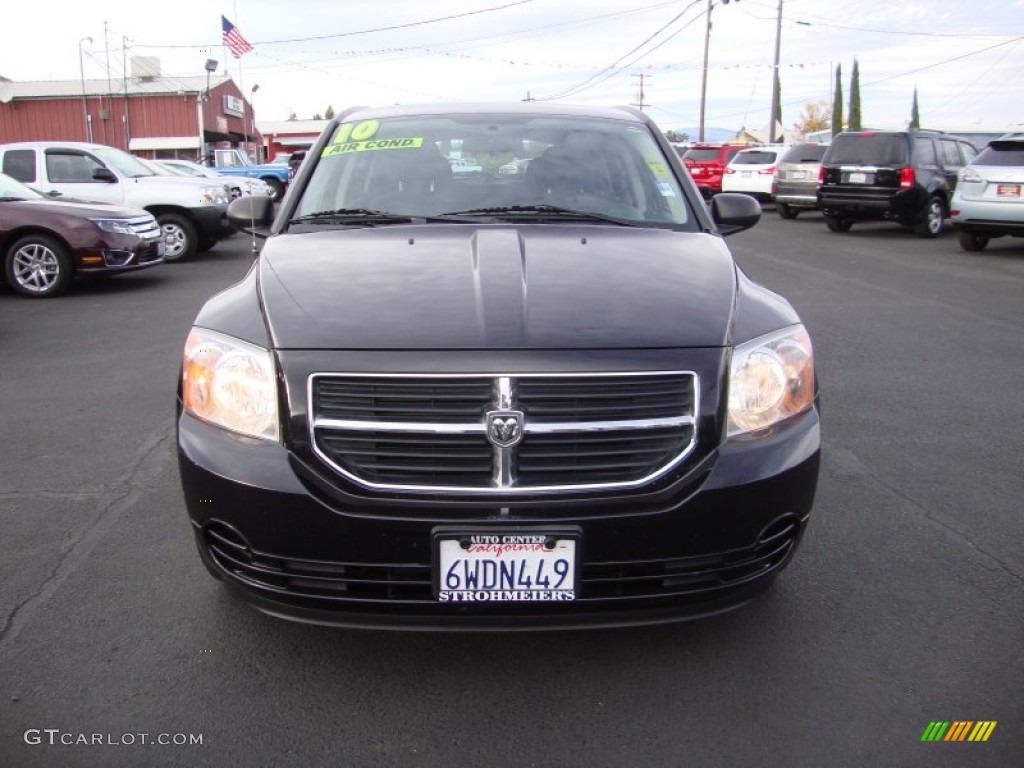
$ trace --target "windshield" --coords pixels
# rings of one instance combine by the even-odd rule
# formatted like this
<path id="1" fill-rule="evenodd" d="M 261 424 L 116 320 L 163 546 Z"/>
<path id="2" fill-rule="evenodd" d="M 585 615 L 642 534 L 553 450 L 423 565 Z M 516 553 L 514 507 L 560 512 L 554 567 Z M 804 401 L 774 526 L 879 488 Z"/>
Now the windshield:
<path id="1" fill-rule="evenodd" d="M 462 116 L 394 118 L 339 124 L 329 145 L 322 151 L 296 213 L 296 218 L 316 216 L 332 211 L 367 211 L 399 217 L 430 217 L 476 214 L 491 221 L 535 217 L 549 221 L 555 207 L 563 220 L 572 212 L 608 217 L 625 224 L 669 226 L 692 225 L 693 219 L 670 165 L 648 127 L 631 122 L 605 119 L 482 114 Z"/>
<path id="2" fill-rule="evenodd" d="M 132 178 L 137 177 L 152 176 L 157 175 L 137 158 L 120 150 L 108 147 L 94 150 L 94 154 L 105 164 L 119 175 Z"/>
<path id="3" fill-rule="evenodd" d="M 840 134 L 834 138 L 828 152 L 828 162 L 835 164 L 859 164 L 885 166 L 898 166 L 907 164 L 908 152 L 906 138 L 900 134 Z"/>
<path id="4" fill-rule="evenodd" d="M 971 164 L 977 166 L 1009 166 L 1024 167 L 1024 141 L 994 141 L 975 158 Z"/>
<path id="5" fill-rule="evenodd" d="M 5 200 L 24 200 L 45 199 L 45 196 L 26 186 L 6 175 L 0 173 L 0 199 Z"/>
<path id="6" fill-rule="evenodd" d="M 713 162 L 718 161 L 720 152 L 719 148 L 709 148 L 705 149 L 690 149 L 684 154 L 683 159 L 687 161 L 698 162 Z"/>
<path id="7" fill-rule="evenodd" d="M 773 151 L 758 150 L 754 151 L 746 151 L 738 153 L 731 162 L 731 165 L 769 165 L 775 162 L 777 157 L 777 152 Z"/>
<path id="8" fill-rule="evenodd" d="M 809 145 L 799 145 L 791 147 L 783 156 L 780 162 L 789 163 L 820 163 L 828 146 L 822 145 L 807 144 Z"/>

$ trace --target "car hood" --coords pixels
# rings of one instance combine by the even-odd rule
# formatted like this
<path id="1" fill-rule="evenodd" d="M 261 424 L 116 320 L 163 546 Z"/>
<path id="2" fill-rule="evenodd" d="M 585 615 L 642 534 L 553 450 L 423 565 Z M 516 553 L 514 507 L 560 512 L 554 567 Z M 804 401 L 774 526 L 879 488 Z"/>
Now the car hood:
<path id="1" fill-rule="evenodd" d="M 94 218 L 135 218 L 148 215 L 145 211 L 116 205 L 62 198 L 11 201 L 3 204 L 17 206 L 18 210 L 22 212 L 31 211 L 51 214 L 55 213 Z"/>
<path id="2" fill-rule="evenodd" d="M 260 296 L 273 345 L 280 349 L 560 349 L 715 347 L 726 345 L 732 320 L 737 278 L 734 263 L 721 238 L 707 234 L 599 225 L 482 226 L 452 223 L 353 229 L 273 236 L 266 244 L 259 262 Z"/>

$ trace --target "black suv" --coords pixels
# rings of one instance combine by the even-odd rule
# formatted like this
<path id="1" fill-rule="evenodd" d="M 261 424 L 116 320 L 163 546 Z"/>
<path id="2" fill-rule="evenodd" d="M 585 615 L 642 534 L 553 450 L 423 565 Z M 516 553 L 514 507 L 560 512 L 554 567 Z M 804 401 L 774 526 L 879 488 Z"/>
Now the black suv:
<path id="1" fill-rule="evenodd" d="M 874 131 L 844 132 L 834 138 L 822 161 L 818 200 L 830 229 L 835 232 L 847 232 L 855 221 L 872 220 L 894 220 L 912 228 L 919 237 L 935 237 L 943 231 L 958 173 L 977 154 L 977 150 L 962 138 L 935 131 Z"/>

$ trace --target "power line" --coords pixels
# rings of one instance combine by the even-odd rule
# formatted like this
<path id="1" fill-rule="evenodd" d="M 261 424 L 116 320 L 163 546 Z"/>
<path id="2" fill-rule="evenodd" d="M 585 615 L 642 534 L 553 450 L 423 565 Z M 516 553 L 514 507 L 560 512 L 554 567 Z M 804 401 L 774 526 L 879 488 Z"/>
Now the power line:
<path id="1" fill-rule="evenodd" d="M 515 0 L 517 1 L 502 5 L 408 23 L 348 32 L 298 38 L 263 41 L 254 41 L 252 45 L 269 45 L 311 41 L 354 36 L 385 31 L 390 31 L 426 25 L 505 9 L 531 2 L 534 0 Z M 207 43 L 199 46 L 191 45 L 146 45 L 142 47 L 161 49 L 201 48 L 212 46 Z"/>
<path id="2" fill-rule="evenodd" d="M 555 100 L 579 93 L 588 88 L 587 84 L 611 71 L 610 77 L 617 73 L 612 71 L 626 58 L 645 46 L 683 16 L 690 9 L 699 4 L 700 0 L 694 0 L 689 4 L 683 10 L 642 42 L 596 73 L 583 81 L 556 94 L 538 99 L 544 101 Z M 639 57 L 642 58 L 652 52 L 693 23 L 694 19 L 684 25 L 671 36 Z M 634 59 L 627 67 L 639 59 Z M 598 82 L 603 82 L 607 77 Z"/>

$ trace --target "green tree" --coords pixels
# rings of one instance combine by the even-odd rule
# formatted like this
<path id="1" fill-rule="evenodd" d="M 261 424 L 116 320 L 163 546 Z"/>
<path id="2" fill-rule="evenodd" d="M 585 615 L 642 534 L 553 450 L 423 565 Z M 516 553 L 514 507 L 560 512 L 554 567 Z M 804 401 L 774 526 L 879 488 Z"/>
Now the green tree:
<path id="1" fill-rule="evenodd" d="M 834 136 L 843 131 L 843 99 L 842 78 L 841 63 L 836 66 L 835 79 L 835 89 L 831 116 L 832 128 L 832 135 Z"/>
<path id="2" fill-rule="evenodd" d="M 324 114 L 324 118 L 329 120 L 335 118 L 335 112 L 332 106 L 329 104 Z"/>
<path id="3" fill-rule="evenodd" d="M 912 105 L 911 116 L 909 127 L 913 129 L 920 129 L 920 117 L 918 99 L 918 92 L 916 86 L 915 86 Z"/>
<path id="4" fill-rule="evenodd" d="M 289 115 L 288 119 L 289 121 L 293 121 L 297 120 L 297 114 L 294 112 L 290 112 Z"/>
<path id="5" fill-rule="evenodd" d="M 322 115 L 318 112 L 313 115 L 312 119 L 315 120 L 321 120 L 323 119 Z"/>
<path id="6" fill-rule="evenodd" d="M 689 140 L 689 136 L 685 133 L 681 133 L 674 130 L 670 130 L 665 133 L 667 141 L 674 143 L 687 143 Z"/>
<path id="7" fill-rule="evenodd" d="M 774 84 L 776 111 L 773 117 L 776 125 L 776 130 L 780 131 L 776 138 L 776 142 L 784 142 L 784 137 L 782 134 L 782 116 L 781 93 L 781 78 L 777 77 L 774 80 Z M 771 134 L 775 133 L 770 131 Z"/>
<path id="8" fill-rule="evenodd" d="M 853 62 L 850 90 L 850 98 L 849 117 L 847 123 L 849 130 L 862 130 L 861 102 L 860 97 L 859 74 L 859 66 L 856 57 Z"/>

